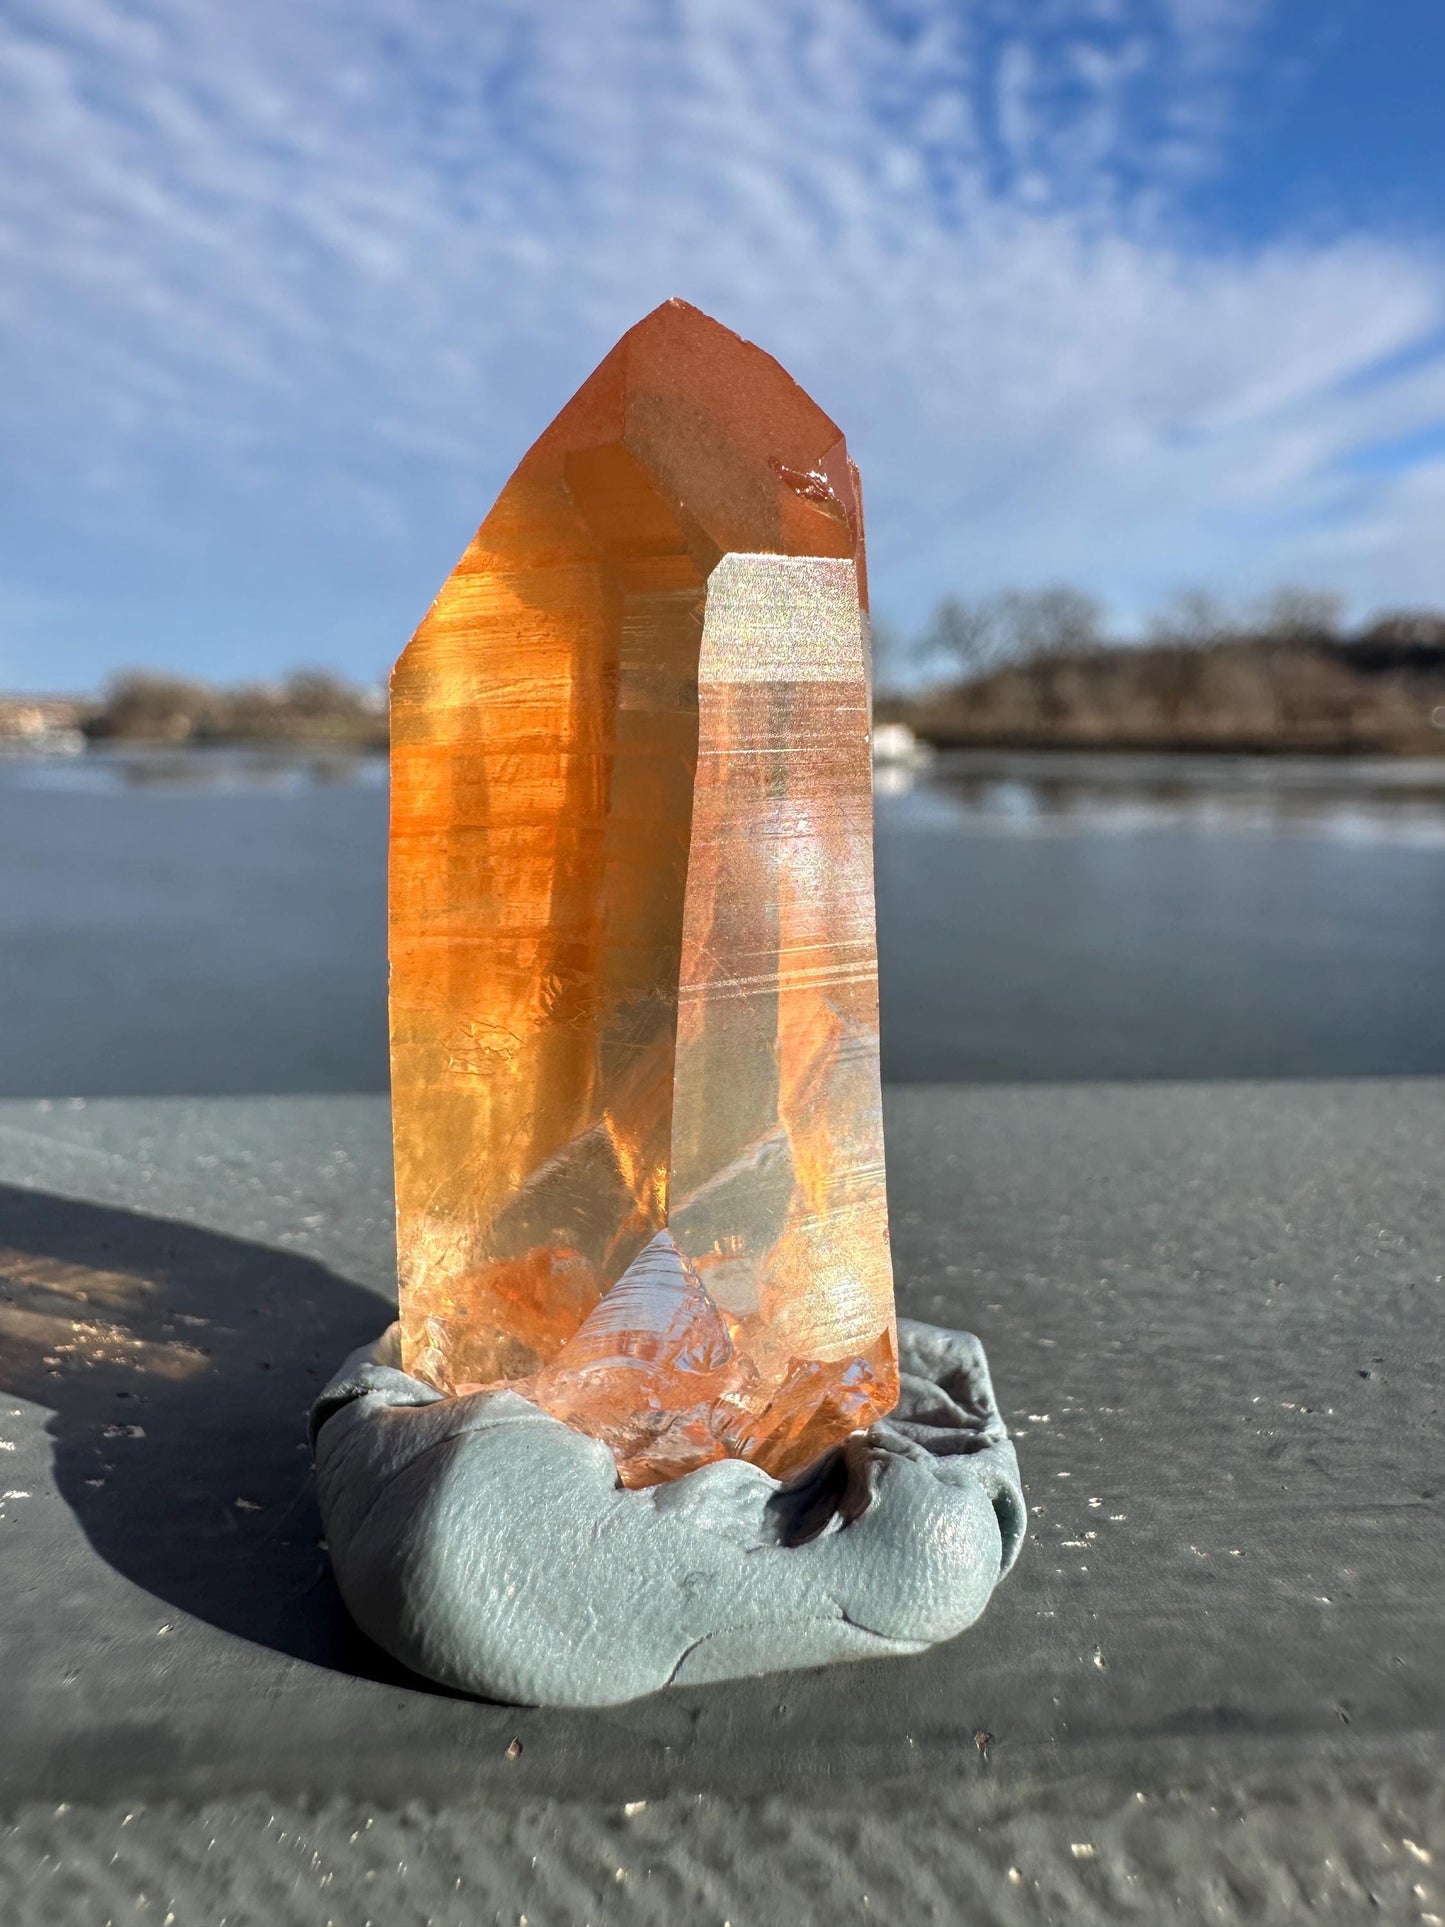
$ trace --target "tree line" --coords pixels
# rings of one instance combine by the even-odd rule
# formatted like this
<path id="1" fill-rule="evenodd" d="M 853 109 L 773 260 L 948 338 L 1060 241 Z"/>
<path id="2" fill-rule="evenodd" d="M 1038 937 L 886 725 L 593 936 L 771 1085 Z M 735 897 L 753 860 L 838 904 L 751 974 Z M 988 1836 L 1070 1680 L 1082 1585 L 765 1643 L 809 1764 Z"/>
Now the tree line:
<path id="1" fill-rule="evenodd" d="M 905 640 L 883 627 L 875 645 L 880 716 L 906 721 L 931 741 L 960 744 L 1121 746 L 1445 753 L 1445 613 L 1425 610 L 1389 612 L 1347 627 L 1340 597 L 1307 588 L 1282 588 L 1255 604 L 1233 607 L 1199 589 L 1181 593 L 1151 619 L 1142 638 L 1125 641 L 1109 633 L 1101 603 L 1077 587 L 1056 585 L 976 599 L 946 598 L 917 636 Z"/>
<path id="2" fill-rule="evenodd" d="M 1110 633 L 1103 602 L 1069 583 L 1028 590 L 1009 589 L 981 598 L 945 597 L 919 632 L 907 637 L 885 621 L 875 623 L 875 656 L 879 685 L 975 679 L 1003 666 L 1085 657 L 1113 649 L 1206 649 L 1225 644 L 1324 649 L 1350 648 L 1363 657 L 1384 651 L 1396 665 L 1445 663 L 1445 612 L 1407 609 L 1378 615 L 1352 629 L 1345 624 L 1343 599 L 1333 592 L 1294 586 L 1281 587 L 1255 602 L 1234 605 L 1205 589 L 1183 589 L 1148 619 L 1141 637 L 1126 641 Z"/>
<path id="3" fill-rule="evenodd" d="M 384 747 L 387 739 L 387 710 L 384 689 L 358 686 L 324 670 L 300 670 L 279 681 L 220 688 L 197 680 L 149 671 L 128 671 L 112 679 L 100 701 L 82 719 L 81 726 L 91 739 L 187 743 L 266 741 L 328 744 L 359 748 Z"/>

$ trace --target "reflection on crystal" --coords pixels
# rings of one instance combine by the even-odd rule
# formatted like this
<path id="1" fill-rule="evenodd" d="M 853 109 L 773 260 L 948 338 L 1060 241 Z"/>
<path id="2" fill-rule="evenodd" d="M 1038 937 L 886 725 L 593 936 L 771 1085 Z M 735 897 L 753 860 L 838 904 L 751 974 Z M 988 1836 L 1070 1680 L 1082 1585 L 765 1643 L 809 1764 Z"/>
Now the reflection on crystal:
<path id="1" fill-rule="evenodd" d="M 403 1336 L 408 1366 L 446 1391 L 511 1381 L 615 1450 L 626 1482 L 647 1483 L 731 1453 L 785 1474 L 894 1403 L 896 1378 L 878 1083 L 868 686 L 858 483 L 837 430 L 769 357 L 681 303 L 669 303 L 628 334 L 526 457 L 399 662 L 393 684 L 392 1045 Z"/>

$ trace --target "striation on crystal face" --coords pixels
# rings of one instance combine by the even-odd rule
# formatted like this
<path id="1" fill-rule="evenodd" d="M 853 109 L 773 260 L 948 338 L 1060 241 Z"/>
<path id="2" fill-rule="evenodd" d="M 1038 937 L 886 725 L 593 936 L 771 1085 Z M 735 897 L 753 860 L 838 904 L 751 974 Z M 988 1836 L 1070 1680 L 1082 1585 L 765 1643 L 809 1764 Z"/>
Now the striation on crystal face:
<path id="1" fill-rule="evenodd" d="M 614 1450 L 624 1483 L 643 1486 L 733 1454 L 784 1478 L 896 1402 L 897 1378 L 878 1075 L 866 606 L 860 492 L 839 431 L 770 357 L 684 303 L 670 301 L 628 333 L 525 457 L 398 663 L 392 682 L 391 1031 L 402 1329 L 406 1367 L 448 1393 L 508 1383 Z"/>

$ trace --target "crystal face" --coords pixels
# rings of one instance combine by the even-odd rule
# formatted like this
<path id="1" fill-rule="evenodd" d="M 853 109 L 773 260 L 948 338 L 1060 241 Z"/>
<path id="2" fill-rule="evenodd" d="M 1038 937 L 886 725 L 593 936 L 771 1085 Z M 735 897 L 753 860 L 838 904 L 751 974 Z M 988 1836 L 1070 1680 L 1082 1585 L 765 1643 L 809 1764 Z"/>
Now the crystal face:
<path id="1" fill-rule="evenodd" d="M 392 682 L 391 1028 L 402 1330 L 406 1366 L 448 1393 L 507 1383 L 613 1448 L 625 1483 L 645 1485 L 731 1454 L 785 1477 L 896 1402 L 897 1382 L 879 1095 L 865 590 L 860 495 L 839 431 L 770 357 L 681 302 L 667 303 L 626 335 L 523 460 L 398 663 Z"/>

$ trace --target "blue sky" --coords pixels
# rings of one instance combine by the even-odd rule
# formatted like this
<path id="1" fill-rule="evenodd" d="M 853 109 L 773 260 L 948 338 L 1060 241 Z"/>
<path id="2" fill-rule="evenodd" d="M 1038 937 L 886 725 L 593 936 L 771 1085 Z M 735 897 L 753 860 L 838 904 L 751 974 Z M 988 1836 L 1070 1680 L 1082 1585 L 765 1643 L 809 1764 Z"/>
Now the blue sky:
<path id="1" fill-rule="evenodd" d="M 1445 6 L 1434 0 L 507 0 L 0 0 L 0 685 L 82 689 L 135 662 L 236 679 L 316 663 L 374 677 L 397 651 L 523 449 L 627 325 L 672 292 L 686 296 L 775 351 L 845 428 L 866 476 L 876 606 L 909 627 L 943 594 L 1072 579 L 1101 596 L 1127 625 L 1186 584 L 1242 599 L 1289 581 L 1339 589 L 1354 610 L 1445 601 Z"/>

